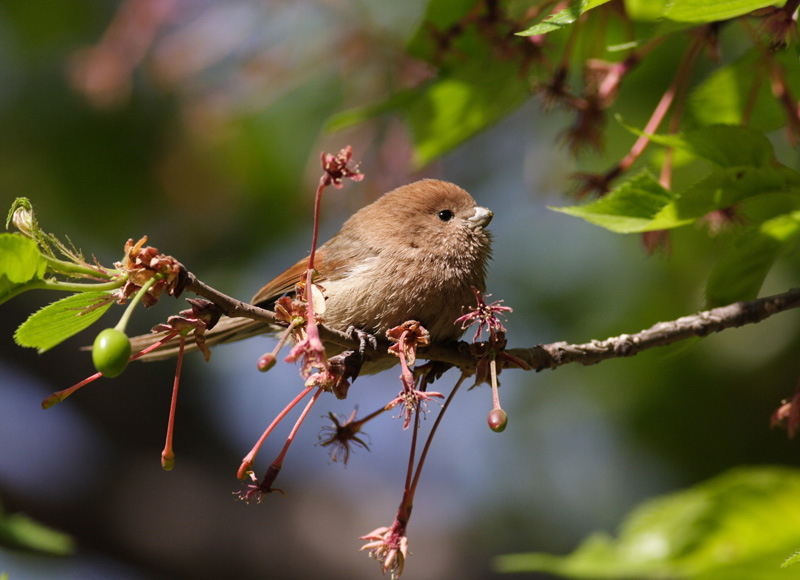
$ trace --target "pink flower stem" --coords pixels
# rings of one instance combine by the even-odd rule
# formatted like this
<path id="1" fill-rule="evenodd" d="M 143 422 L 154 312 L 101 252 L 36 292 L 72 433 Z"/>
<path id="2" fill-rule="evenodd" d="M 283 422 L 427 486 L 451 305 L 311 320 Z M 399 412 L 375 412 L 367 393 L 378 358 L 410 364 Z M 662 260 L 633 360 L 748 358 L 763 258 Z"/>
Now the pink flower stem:
<path id="1" fill-rule="evenodd" d="M 676 87 L 676 99 L 668 130 L 668 134 L 674 134 L 678 131 L 682 117 L 683 108 L 687 91 L 689 86 L 690 76 L 687 71 L 695 62 L 699 51 L 690 49 L 687 53 L 686 58 L 681 64 L 682 67 L 686 62 L 686 69 L 685 74 L 677 75 L 673 83 Z M 665 152 L 665 157 L 660 176 L 660 184 L 666 189 L 670 189 L 673 164 L 673 159 L 674 151 L 670 146 Z"/>
<path id="2" fill-rule="evenodd" d="M 62 401 L 84 386 L 94 381 L 103 375 L 100 373 L 95 373 L 71 387 L 52 394 L 42 401 L 41 405 L 43 409 L 47 409 Z M 179 333 L 175 331 L 170 333 L 162 339 L 130 357 L 129 361 L 132 361 L 156 349 Z"/>
<path id="3" fill-rule="evenodd" d="M 314 215 L 314 227 L 313 231 L 311 252 L 309 258 L 309 272 L 314 270 L 314 261 L 318 238 L 319 220 L 319 213 L 322 194 L 327 184 L 326 182 L 327 174 L 320 178 L 321 179 L 316 193 Z"/>
<path id="4" fill-rule="evenodd" d="M 491 378 L 491 384 L 493 399 L 493 409 L 501 409 L 499 398 L 498 386 L 497 377 L 497 372 L 496 359 L 493 358 L 490 362 Z"/>
<path id="5" fill-rule="evenodd" d="M 661 98 L 643 131 L 645 135 L 640 136 L 636 141 L 628 154 L 607 174 L 607 178 L 611 180 L 629 169 L 641 155 L 650 141 L 648 135 L 655 132 L 666 115 L 675 97 L 677 88 L 688 76 L 689 71 L 695 60 L 703 41 L 703 38 L 697 38 L 687 50 L 672 82 Z"/>
<path id="6" fill-rule="evenodd" d="M 314 216 L 314 226 L 312 240 L 312 245 L 306 277 L 305 295 L 307 306 L 307 317 L 306 332 L 309 340 L 309 344 L 316 348 L 316 346 L 321 344 L 315 318 L 313 304 L 312 280 L 314 269 L 314 262 L 318 238 L 319 220 L 319 213 L 322 193 L 326 185 L 326 175 L 321 178 L 316 194 Z"/>
<path id="7" fill-rule="evenodd" d="M 409 332 L 410 331 L 406 330 L 401 335 L 398 341 L 399 345 L 399 356 L 401 365 L 401 369 L 403 374 L 405 378 L 412 377 L 408 382 L 413 384 L 413 376 L 409 368 L 406 360 L 405 351 L 405 340 Z M 408 391 L 408 388 L 405 381 L 403 381 L 404 390 Z"/>
<path id="8" fill-rule="evenodd" d="M 180 334 L 180 331 L 175 330 L 168 333 L 165 337 L 143 349 L 142 351 L 131 356 L 129 360 L 133 361 L 158 348 L 176 336 Z"/>
<path id="9" fill-rule="evenodd" d="M 463 373 L 460 378 L 450 393 L 434 423 L 421 454 L 409 491 L 410 498 L 413 499 L 415 492 L 428 451 L 443 416 L 459 388 L 468 376 Z"/>
<path id="10" fill-rule="evenodd" d="M 323 391 L 323 388 L 318 388 L 316 392 L 309 401 L 292 429 L 282 449 L 271 465 L 276 468 L 281 468 L 283 460 L 300 426 L 315 403 Z"/>
<path id="11" fill-rule="evenodd" d="M 247 476 L 247 472 L 251 470 L 256 455 L 261 446 L 268 436 L 291 409 L 311 391 L 315 387 L 311 386 L 306 388 L 291 401 L 275 418 L 249 453 L 243 458 L 242 463 L 236 475 L 240 480 L 244 480 Z"/>
<path id="12" fill-rule="evenodd" d="M 47 409 L 69 397 L 69 396 L 82 387 L 101 377 L 103 375 L 98 372 L 85 379 L 71 387 L 54 393 L 46 398 L 41 404 L 43 409 Z"/>
<path id="13" fill-rule="evenodd" d="M 405 503 L 408 499 L 409 503 L 413 498 L 413 493 L 409 494 L 411 488 L 413 472 L 414 472 L 414 462 L 416 454 L 416 447 L 419 428 L 419 419 L 420 403 L 417 402 L 415 411 L 416 415 L 414 423 L 411 446 L 404 490 L 403 503 Z"/>
<path id="14" fill-rule="evenodd" d="M 181 335 L 180 340 L 180 345 L 171 403 L 168 422 L 168 426 L 164 450 L 162 452 L 162 468 L 167 471 L 171 471 L 174 466 L 174 454 L 172 445 L 173 441 L 174 425 L 179 384 L 185 344 L 185 336 Z"/>

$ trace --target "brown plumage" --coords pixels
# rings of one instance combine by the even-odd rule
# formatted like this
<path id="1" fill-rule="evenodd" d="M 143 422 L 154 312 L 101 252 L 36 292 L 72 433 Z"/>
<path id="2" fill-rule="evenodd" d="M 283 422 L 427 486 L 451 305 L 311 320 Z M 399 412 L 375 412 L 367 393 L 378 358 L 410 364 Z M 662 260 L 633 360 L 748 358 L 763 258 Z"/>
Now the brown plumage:
<path id="1" fill-rule="evenodd" d="M 322 324 L 342 332 L 352 327 L 383 339 L 387 330 L 410 320 L 418 320 L 431 334 L 431 341 L 453 340 L 461 336 L 463 330 L 453 322 L 462 312 L 462 307 L 475 304 L 472 286 L 484 292 L 486 268 L 490 253 L 490 236 L 485 228 L 493 216 L 491 211 L 477 206 L 470 194 L 454 184 L 436 180 L 426 179 L 396 189 L 355 213 L 332 238 L 317 249 L 315 267 L 319 275 L 314 280 L 325 289 L 326 303 Z M 266 284 L 252 299 L 252 303 L 270 309 L 279 297 L 293 292 L 296 284 L 304 277 L 309 262 L 306 257 Z M 208 345 L 238 340 L 274 330 L 270 326 L 247 319 L 223 319 L 206 335 Z M 166 358 L 175 352 L 155 351 L 149 358 Z"/>

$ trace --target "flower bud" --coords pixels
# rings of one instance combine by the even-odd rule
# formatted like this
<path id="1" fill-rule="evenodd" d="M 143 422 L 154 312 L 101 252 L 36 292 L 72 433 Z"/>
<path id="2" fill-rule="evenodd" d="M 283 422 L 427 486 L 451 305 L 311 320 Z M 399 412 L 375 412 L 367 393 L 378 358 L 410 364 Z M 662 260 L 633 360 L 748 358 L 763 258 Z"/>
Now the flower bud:
<path id="1" fill-rule="evenodd" d="M 31 208 L 20 205 L 15 209 L 11 220 L 14 226 L 25 236 L 32 239 L 35 239 L 36 224 L 34 216 Z"/>

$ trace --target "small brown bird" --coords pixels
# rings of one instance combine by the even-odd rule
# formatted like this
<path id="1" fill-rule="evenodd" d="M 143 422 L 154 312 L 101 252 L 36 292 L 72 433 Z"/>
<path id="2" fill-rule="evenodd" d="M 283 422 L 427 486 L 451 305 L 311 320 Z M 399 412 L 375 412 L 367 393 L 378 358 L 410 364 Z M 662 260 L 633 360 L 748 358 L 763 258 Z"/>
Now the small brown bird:
<path id="1" fill-rule="evenodd" d="M 478 206 L 468 193 L 454 184 L 432 179 L 423 179 L 392 191 L 355 213 L 330 240 L 318 248 L 315 259 L 316 282 L 325 289 L 325 310 L 322 322 L 326 327 L 344 332 L 353 328 L 384 339 L 386 331 L 409 320 L 418 320 L 430 333 L 431 342 L 457 340 L 464 331 L 453 321 L 462 314 L 462 308 L 475 303 L 472 287 L 485 292 L 485 277 L 491 239 L 485 228 L 494 216 L 490 210 Z M 279 297 L 292 293 L 307 271 L 308 259 L 306 257 L 265 285 L 251 300 L 254 304 L 271 310 Z M 208 345 L 238 340 L 276 330 L 266 324 L 243 318 L 223 319 L 205 336 Z M 177 352 L 171 349 L 152 352 L 147 358 L 165 358 Z M 368 373 L 386 368 L 386 364 L 363 369 Z"/>

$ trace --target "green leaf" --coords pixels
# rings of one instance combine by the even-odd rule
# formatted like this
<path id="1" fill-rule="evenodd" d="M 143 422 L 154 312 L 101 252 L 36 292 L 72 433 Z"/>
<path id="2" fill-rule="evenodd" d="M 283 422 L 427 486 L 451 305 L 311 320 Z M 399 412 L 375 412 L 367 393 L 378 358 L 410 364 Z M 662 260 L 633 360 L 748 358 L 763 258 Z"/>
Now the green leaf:
<path id="1" fill-rule="evenodd" d="M 723 124 L 736 125 L 745 124 L 755 130 L 767 132 L 783 127 L 786 123 L 785 111 L 780 102 L 772 93 L 768 76 L 768 66 L 764 61 L 765 57 L 759 49 L 751 48 L 736 60 L 716 70 L 690 94 L 688 101 L 688 114 L 695 122 L 702 125 Z M 800 69 L 797 65 L 797 56 L 788 50 L 771 53 L 768 58 L 776 60 L 782 67 L 789 91 L 793 95 L 800 93 Z"/>
<path id="2" fill-rule="evenodd" d="M 41 254 L 36 242 L 19 234 L 13 233 L 1 233 L 0 238 L 0 276 L 4 276 L 13 284 L 22 284 L 33 280 L 42 278 L 47 266 L 47 262 Z"/>
<path id="3" fill-rule="evenodd" d="M 691 223 L 712 211 L 728 208 L 745 200 L 759 196 L 778 194 L 796 196 L 800 195 L 800 174 L 784 166 L 771 166 L 769 167 L 737 167 L 722 169 L 714 168 L 708 176 L 678 195 L 669 203 L 664 205 L 651 227 L 655 229 L 667 229 Z"/>
<path id="4" fill-rule="evenodd" d="M 446 56 L 441 49 L 441 38 L 446 37 L 457 47 L 459 52 L 464 49 L 465 36 L 469 36 L 469 32 L 462 28 L 462 22 L 470 11 L 475 8 L 475 0 L 430 0 L 427 5 L 425 15 L 420 25 L 407 43 L 406 50 L 413 57 L 432 63 L 439 57 Z M 460 34 L 448 35 L 448 31 L 454 26 L 459 26 Z M 466 56 L 472 56 L 468 51 Z"/>
<path id="5" fill-rule="evenodd" d="M 516 34 L 523 36 L 529 36 L 545 34 L 555 30 L 559 30 L 568 26 L 575 22 L 582 14 L 591 9 L 606 3 L 610 0 L 581 0 L 580 2 L 571 5 L 555 14 L 551 15 L 543 21 L 532 26 L 526 30 Z"/>
<path id="6" fill-rule="evenodd" d="M 385 101 L 341 113 L 331 118 L 325 128 L 330 131 L 339 130 L 379 115 L 400 112 L 408 123 L 414 146 L 414 163 L 420 167 L 453 149 L 474 135 L 504 117 L 532 96 L 528 79 L 520 73 L 522 62 L 519 58 L 498 58 L 494 50 L 476 30 L 471 28 L 457 39 L 458 44 L 453 57 L 441 66 L 438 77 L 418 87 L 395 94 Z M 424 52 L 422 35 L 418 40 L 413 41 L 419 52 Z M 429 32 L 424 38 L 430 40 Z"/>
<path id="7" fill-rule="evenodd" d="M 800 235 L 800 210 L 787 215 L 779 216 L 766 221 L 738 238 L 733 247 L 712 270 L 706 288 L 706 297 L 709 307 L 719 306 L 742 300 L 750 300 L 756 297 L 768 273 L 777 257 Z"/>
<path id="8" fill-rule="evenodd" d="M 686 152 L 693 156 L 710 162 L 721 167 L 732 167 L 747 166 L 760 167 L 777 163 L 772 145 L 768 138 L 762 133 L 746 127 L 729 125 L 715 125 L 703 127 L 681 134 L 670 135 L 656 134 L 647 134 L 626 122 L 620 115 L 615 118 L 627 129 L 638 136 L 647 136 L 651 142 Z"/>
<path id="9" fill-rule="evenodd" d="M 781 564 L 781 568 L 785 568 L 797 564 L 800 560 L 800 552 L 797 552 L 788 558 Z"/>
<path id="10" fill-rule="evenodd" d="M 653 21 L 662 19 L 665 9 L 670 3 L 666 0 L 625 0 L 625 13 L 634 21 Z"/>
<path id="11" fill-rule="evenodd" d="M 405 104 L 413 100 L 419 90 L 413 89 L 399 92 L 394 94 L 384 101 L 360 107 L 353 108 L 336 114 L 330 117 L 327 121 L 324 128 L 326 132 L 337 132 L 366 121 L 393 111 L 402 109 Z"/>
<path id="12" fill-rule="evenodd" d="M 414 161 L 418 168 L 456 147 L 473 135 L 499 120 L 530 97 L 528 82 L 519 76 L 519 67 L 516 61 L 496 60 L 488 54 L 482 59 L 475 58 L 427 85 L 404 104 L 403 108 L 409 123 L 414 144 Z"/>
<path id="13" fill-rule="evenodd" d="M 550 207 L 554 210 L 583 219 L 617 233 L 632 233 L 648 231 L 652 229 L 664 229 L 663 226 L 653 227 L 654 221 L 664 207 L 674 200 L 672 193 L 662 187 L 651 173 L 645 171 L 623 183 L 606 195 L 588 204 L 566 207 Z"/>
<path id="14" fill-rule="evenodd" d="M 703 23 L 731 19 L 748 13 L 761 8 L 777 4 L 776 0 L 673 0 L 664 14 L 667 19 L 684 22 Z"/>
<path id="15" fill-rule="evenodd" d="M 19 513 L 8 515 L 0 509 L 0 545 L 15 549 L 22 549 L 57 556 L 65 556 L 74 553 L 75 543 L 71 536 L 41 524 L 27 516 Z"/>
<path id="16" fill-rule="evenodd" d="M 75 294 L 51 304 L 41 309 L 28 318 L 16 331 L 14 337 L 16 343 L 21 346 L 35 348 L 41 353 L 46 351 L 89 326 L 103 315 L 112 303 L 107 292 L 84 292 Z"/>
<path id="17" fill-rule="evenodd" d="M 800 470 L 780 467 L 737 468 L 692 488 L 643 503 L 626 518 L 616 539 L 604 533 L 592 534 L 572 553 L 564 557 L 540 553 L 508 555 L 497 559 L 497 567 L 503 572 L 546 572 L 569 578 L 599 579 L 604 578 L 699 580 L 775 580 L 787 578 L 779 564 L 800 545 Z"/>
<path id="18" fill-rule="evenodd" d="M 800 200 L 800 173 L 780 165 L 772 165 L 765 167 L 734 167 L 722 169 L 715 167 L 708 176 L 679 194 L 675 194 L 663 188 L 649 172 L 644 172 L 621 184 L 604 197 L 587 204 L 551 209 L 583 219 L 617 233 L 636 233 L 675 228 L 691 224 L 713 211 L 724 209 L 748 201 L 746 215 L 756 221 L 769 219 L 782 212 L 793 211 Z M 764 196 L 764 201 L 756 203 L 751 200 Z"/>
<path id="19" fill-rule="evenodd" d="M 25 286 L 42 279 L 47 267 L 47 262 L 40 252 L 36 242 L 19 234 L 13 233 L 1 233 L 0 238 L 0 304 L 6 301 L 24 290 Z"/>

